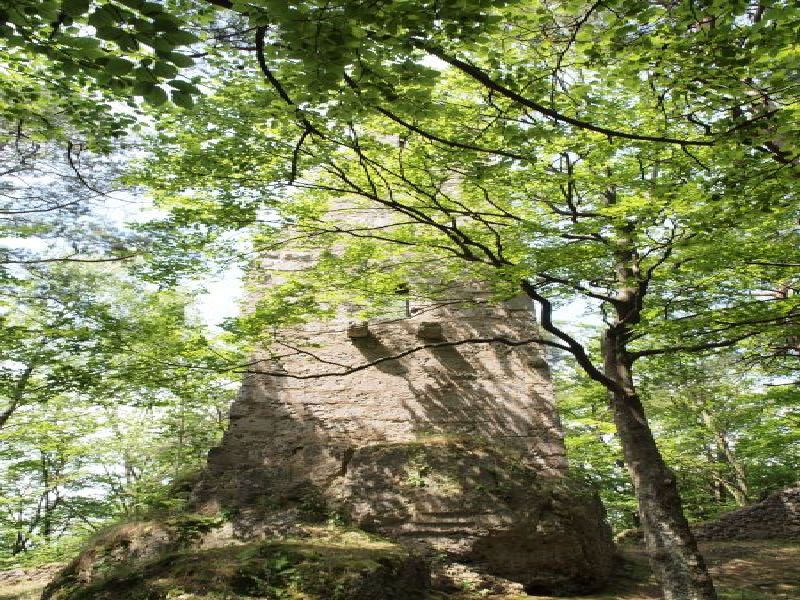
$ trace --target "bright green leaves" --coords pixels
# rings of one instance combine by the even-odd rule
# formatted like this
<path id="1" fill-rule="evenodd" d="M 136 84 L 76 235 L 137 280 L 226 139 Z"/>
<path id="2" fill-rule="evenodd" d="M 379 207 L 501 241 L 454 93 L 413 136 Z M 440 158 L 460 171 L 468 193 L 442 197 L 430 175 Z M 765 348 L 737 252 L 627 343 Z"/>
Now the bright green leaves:
<path id="1" fill-rule="evenodd" d="M 23 2 L 0 3 L 0 33 L 8 50 L 15 56 L 29 56 L 30 61 L 40 56 L 45 57 L 53 73 L 52 80 L 63 87 L 73 81 L 105 93 L 141 95 L 149 103 L 159 105 L 176 96 L 181 106 L 188 107 L 197 91 L 193 86 L 173 89 L 172 95 L 160 87 L 168 80 L 174 80 L 181 70 L 191 67 L 194 61 L 179 49 L 198 42 L 200 38 L 188 29 L 189 23 L 180 12 L 169 11 L 162 3 L 133 0 L 65 0 L 58 2 L 51 0 L 27 0 Z M 21 72 L 25 73 L 22 63 L 18 63 Z"/>
<path id="2" fill-rule="evenodd" d="M 167 497 L 162 483 L 203 467 L 207 450 L 216 443 L 224 425 L 218 417 L 230 403 L 233 379 L 226 370 L 242 360 L 191 318 L 194 296 L 131 280 L 114 266 L 81 264 L 42 266 L 36 277 L 20 283 L 13 291 L 5 287 L 0 298 L 3 332 L 0 338 L 0 356 L 14 358 L 0 362 L 0 543 L 0 566 L 31 560 L 64 559 L 58 552 L 57 537 L 85 533 L 86 524 L 98 525 L 111 518 L 134 514 L 154 506 L 181 506 L 180 499 Z"/>
<path id="3" fill-rule="evenodd" d="M 501 26 L 503 20 L 497 12 L 510 2 L 457 1 L 415 2 L 396 1 L 367 5 L 356 3 L 346 3 L 336 6 L 323 2 L 288 3 L 282 0 L 261 0 L 254 9 L 253 3 L 234 4 L 234 9 L 246 13 L 251 24 L 269 27 L 265 55 L 269 68 L 277 72 L 296 103 L 335 101 L 343 86 L 343 73 L 350 73 L 368 94 L 375 85 L 390 90 L 396 85 L 395 67 L 404 63 L 417 64 L 424 53 L 415 46 L 415 39 L 439 38 L 443 44 L 451 40 L 464 43 L 474 41 Z M 403 85 L 411 83 L 411 79 L 403 78 Z"/>
<path id="4" fill-rule="evenodd" d="M 275 226 L 285 223 L 304 231 L 331 224 L 322 209 L 344 198 L 374 207 L 398 208 L 398 223 L 381 232 L 383 243 L 439 260 L 446 274 L 458 260 L 469 265 L 469 276 L 491 280 L 494 287 L 508 292 L 523 278 L 554 277 L 542 286 L 554 299 L 567 301 L 588 291 L 592 299 L 614 298 L 626 284 L 618 278 L 622 262 L 639 276 L 662 277 L 647 290 L 656 298 L 645 303 L 636 334 L 642 348 L 674 333 L 666 303 L 685 313 L 693 303 L 705 312 L 682 330 L 691 338 L 725 296 L 741 303 L 748 292 L 730 292 L 748 254 L 765 256 L 752 240 L 765 235 L 750 207 L 790 204 L 790 176 L 778 170 L 765 142 L 770 136 L 788 145 L 796 138 L 796 106 L 788 61 L 794 46 L 783 30 L 765 42 L 765 25 L 749 17 L 741 2 L 709 24 L 710 6 L 680 2 L 669 9 L 647 0 L 595 2 L 389 2 L 372 5 L 264 0 L 233 5 L 253 25 L 266 27 L 263 59 L 283 90 L 273 89 L 250 57 L 228 48 L 214 65 L 221 75 L 208 86 L 219 93 L 200 102 L 190 119 L 165 121 L 143 184 L 149 184 L 184 229 L 193 221 L 212 228 L 249 229 L 252 215 L 236 206 L 258 207 Z M 760 84 L 785 99 L 769 117 L 761 116 L 767 101 L 756 89 Z M 355 240 L 326 231 L 319 244 L 353 246 Z M 466 65 L 464 69 L 433 58 L 432 47 Z M 791 229 L 794 216 L 770 223 L 773 230 Z M 172 93 L 174 103 L 189 103 L 181 94 Z M 724 240 L 724 250 L 713 248 L 714 239 Z M 795 12 L 779 15 L 793 24 Z M 754 282 L 739 279 L 743 291 Z"/>

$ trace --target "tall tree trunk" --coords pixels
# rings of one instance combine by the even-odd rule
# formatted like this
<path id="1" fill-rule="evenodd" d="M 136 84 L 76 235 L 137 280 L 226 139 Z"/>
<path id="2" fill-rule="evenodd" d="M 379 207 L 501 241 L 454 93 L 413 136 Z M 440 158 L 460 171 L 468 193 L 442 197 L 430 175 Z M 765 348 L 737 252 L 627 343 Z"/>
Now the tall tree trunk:
<path id="1" fill-rule="evenodd" d="M 663 461 L 648 423 L 643 406 L 633 384 L 632 364 L 614 327 L 606 332 L 603 347 L 605 374 L 617 384 L 610 394 L 614 420 L 621 443 L 626 463 L 633 481 L 646 544 L 652 568 L 661 585 L 665 600 L 717 600 L 714 586 L 684 514 L 675 476 Z"/>
<path id="2" fill-rule="evenodd" d="M 22 531 L 17 531 L 16 534 L 11 553 L 15 556 L 25 551 L 27 543 L 27 539 Z"/>
<path id="3" fill-rule="evenodd" d="M 717 464 L 722 462 L 719 451 L 712 446 L 706 447 L 706 457 L 711 469 L 710 492 L 717 504 L 724 504 L 726 493 L 726 487 L 720 475 L 716 472 Z"/>
<path id="4" fill-rule="evenodd" d="M 42 534 L 45 541 L 49 541 L 51 536 L 52 529 L 51 524 L 50 480 L 49 471 L 46 454 L 40 450 L 40 461 L 41 473 L 44 489 L 42 500 Z"/>

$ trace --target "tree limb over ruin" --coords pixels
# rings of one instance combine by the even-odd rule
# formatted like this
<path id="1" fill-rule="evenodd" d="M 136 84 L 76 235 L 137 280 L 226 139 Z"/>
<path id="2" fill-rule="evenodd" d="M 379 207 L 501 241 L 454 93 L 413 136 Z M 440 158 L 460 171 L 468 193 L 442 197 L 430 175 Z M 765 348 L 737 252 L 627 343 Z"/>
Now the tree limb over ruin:
<path id="1" fill-rule="evenodd" d="M 335 371 L 300 375 L 278 370 L 244 369 L 234 371 L 249 374 L 255 374 L 294 379 L 314 379 L 328 377 L 346 376 L 386 362 L 397 360 L 420 351 L 453 347 L 469 344 L 489 344 L 496 343 L 514 347 L 532 344 L 538 344 L 559 349 L 565 351 L 569 351 L 569 347 L 541 337 L 535 337 L 516 340 L 500 336 L 494 337 L 482 337 L 468 338 L 452 341 L 447 341 L 424 344 L 390 355 L 357 365 L 347 367 L 339 371 Z M 253 365 L 265 362 L 270 362 L 271 359 L 262 359 L 248 364 Z"/>

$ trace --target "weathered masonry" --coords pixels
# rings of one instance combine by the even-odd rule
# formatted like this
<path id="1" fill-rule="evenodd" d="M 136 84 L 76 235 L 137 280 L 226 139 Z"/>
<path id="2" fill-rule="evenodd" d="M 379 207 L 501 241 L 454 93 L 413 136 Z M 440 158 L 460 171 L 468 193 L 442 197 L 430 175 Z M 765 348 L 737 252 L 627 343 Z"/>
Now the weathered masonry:
<path id="1" fill-rule="evenodd" d="M 207 509 L 232 507 L 271 510 L 318 500 L 356 525 L 479 564 L 492 573 L 517 581 L 531 589 L 585 589 L 601 584 L 610 570 L 613 551 L 602 508 L 593 492 L 568 479 L 561 427 L 556 413 L 548 364 L 538 344 L 512 345 L 485 340 L 500 338 L 513 341 L 536 337 L 537 329 L 531 305 L 523 298 L 492 306 L 478 288 L 459 291 L 458 297 L 441 304 L 408 305 L 408 315 L 353 324 L 345 314 L 339 320 L 293 329 L 282 337 L 287 342 L 264 351 L 255 369 L 284 375 L 250 374 L 230 412 L 230 426 L 221 445 L 210 452 L 207 471 L 195 494 L 197 503 Z M 272 256 L 274 263 L 284 265 L 308 259 L 288 252 Z M 468 339 L 481 339 L 483 343 L 458 343 Z"/>

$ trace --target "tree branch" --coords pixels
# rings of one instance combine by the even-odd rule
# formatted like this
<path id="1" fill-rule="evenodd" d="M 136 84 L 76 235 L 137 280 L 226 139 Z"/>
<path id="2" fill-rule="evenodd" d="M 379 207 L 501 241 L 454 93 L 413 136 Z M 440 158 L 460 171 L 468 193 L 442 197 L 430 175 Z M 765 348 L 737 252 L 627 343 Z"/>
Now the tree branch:
<path id="1" fill-rule="evenodd" d="M 48 263 L 67 262 L 92 263 L 113 262 L 131 259 L 137 256 L 137 254 L 132 254 L 116 257 L 89 259 L 73 258 L 73 256 L 77 256 L 77 254 L 73 254 L 65 257 L 46 259 L 16 260 L 8 260 L 0 259 L 0 264 L 33 264 Z"/>
<path id="2" fill-rule="evenodd" d="M 621 391 L 620 386 L 596 367 L 583 346 L 578 341 L 555 325 L 552 320 L 552 304 L 549 300 L 539 293 L 535 286 L 527 281 L 523 280 L 520 285 L 523 290 L 528 296 L 539 304 L 541 308 L 541 326 L 548 332 L 565 342 L 566 346 L 552 344 L 556 347 L 559 347 L 573 355 L 583 370 L 588 374 L 590 378 L 600 383 L 609 390 L 616 391 Z"/>
<path id="3" fill-rule="evenodd" d="M 484 153 L 495 154 L 522 161 L 530 161 L 533 159 L 516 153 L 504 150 L 492 149 L 447 139 L 423 129 L 403 119 L 391 111 L 381 106 L 375 106 L 375 110 L 389 119 L 411 131 L 414 132 L 427 139 L 447 146 Z M 346 73 L 343 74 L 344 80 L 350 88 L 360 95 L 361 92 L 360 87 L 356 81 Z"/>
<path id="4" fill-rule="evenodd" d="M 398 360 L 414 353 L 425 350 L 454 347 L 469 344 L 488 344 L 497 343 L 513 347 L 534 344 L 541 344 L 546 346 L 558 348 L 562 350 L 569 351 L 567 347 L 547 339 L 538 337 L 515 340 L 499 336 L 484 338 L 467 338 L 462 340 L 439 342 L 417 346 L 395 354 L 379 358 L 372 361 L 345 368 L 340 371 L 309 374 L 302 375 L 292 374 L 285 371 L 270 371 L 254 369 L 250 369 L 235 371 L 250 374 L 256 374 L 295 379 L 315 379 L 325 377 L 333 377 L 349 375 L 389 361 Z"/>
<path id="5" fill-rule="evenodd" d="M 600 133 L 607 136 L 640 141 L 646 141 L 671 144 L 698 146 L 713 146 L 715 142 L 710 140 L 686 140 L 660 136 L 644 135 L 610 129 L 585 121 L 565 115 L 531 100 L 494 80 L 485 72 L 476 66 L 451 56 L 444 52 L 442 48 L 421 40 L 413 40 L 415 46 L 444 61 L 471 77 L 489 89 L 556 121 L 568 123 L 579 128 Z"/>
<path id="6" fill-rule="evenodd" d="M 633 361 L 643 357 L 684 352 L 701 352 L 701 351 L 732 346 L 741 341 L 757 334 L 757 332 L 749 332 L 745 334 L 717 342 L 711 342 L 693 345 L 673 346 L 662 348 L 656 348 L 637 351 L 630 351 L 629 355 Z"/>

